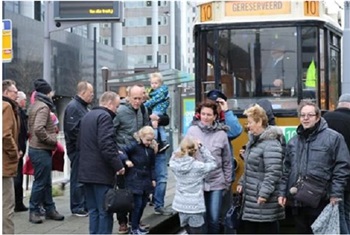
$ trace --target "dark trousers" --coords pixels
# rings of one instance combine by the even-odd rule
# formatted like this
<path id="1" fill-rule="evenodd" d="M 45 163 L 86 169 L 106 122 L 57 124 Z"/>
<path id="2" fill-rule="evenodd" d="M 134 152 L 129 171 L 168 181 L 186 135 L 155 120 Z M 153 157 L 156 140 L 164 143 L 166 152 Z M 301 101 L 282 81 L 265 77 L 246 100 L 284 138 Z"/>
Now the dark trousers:
<path id="1" fill-rule="evenodd" d="M 23 205 L 23 157 L 21 157 L 18 162 L 17 175 L 18 176 L 14 177 L 14 181 L 15 199 L 15 207 L 19 207 Z"/>
<path id="2" fill-rule="evenodd" d="M 200 227 L 192 227 L 188 225 L 187 225 L 184 227 L 187 233 L 190 234 L 203 234 L 203 230 L 202 226 Z"/>
<path id="3" fill-rule="evenodd" d="M 76 213 L 83 210 L 86 211 L 85 198 L 84 185 L 78 182 L 78 174 L 79 156 L 77 152 L 73 152 L 73 153 L 68 154 L 71 163 L 70 184 L 70 209 L 72 213 Z"/>
<path id="4" fill-rule="evenodd" d="M 134 208 L 133 208 L 131 216 L 132 230 L 135 230 L 139 228 L 140 221 L 144 211 L 144 209 L 147 203 L 148 199 L 148 194 L 145 193 L 141 195 L 135 194 L 133 194 L 134 204 Z"/>
<path id="5" fill-rule="evenodd" d="M 330 201 L 321 201 L 320 205 L 316 208 L 306 207 L 301 207 L 293 208 L 293 215 L 295 223 L 296 233 L 301 234 L 313 234 L 311 227 L 312 224 L 317 218 L 320 214 L 324 208 L 329 202 Z"/>
<path id="6" fill-rule="evenodd" d="M 34 181 L 32 187 L 30 201 L 30 212 L 40 212 L 40 205 L 44 204 L 44 209 L 48 212 L 55 210 L 55 204 L 52 197 L 52 179 L 51 175 L 52 167 L 52 152 L 49 150 L 36 149 L 29 146 L 29 152 L 30 159 L 33 165 L 34 171 Z"/>
<path id="7" fill-rule="evenodd" d="M 279 234 L 279 223 L 278 221 L 266 222 L 259 222 L 243 221 L 244 229 L 244 233 L 247 234 Z"/>
<path id="8" fill-rule="evenodd" d="M 117 214 L 117 218 L 119 225 L 123 224 L 127 224 L 128 222 L 128 212 L 118 212 Z M 118 188 L 122 188 L 121 189 L 125 188 L 125 177 L 123 176 L 118 176 L 117 179 Z"/>

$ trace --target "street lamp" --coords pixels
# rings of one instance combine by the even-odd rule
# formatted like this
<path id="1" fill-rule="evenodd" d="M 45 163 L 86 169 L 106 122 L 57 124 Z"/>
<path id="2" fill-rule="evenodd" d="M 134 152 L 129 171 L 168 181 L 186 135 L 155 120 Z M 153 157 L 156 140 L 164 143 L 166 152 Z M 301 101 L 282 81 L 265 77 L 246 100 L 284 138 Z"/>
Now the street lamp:
<path id="1" fill-rule="evenodd" d="M 101 68 L 102 73 L 102 77 L 104 85 L 104 91 L 107 91 L 108 89 L 109 72 L 109 68 L 105 66 Z"/>

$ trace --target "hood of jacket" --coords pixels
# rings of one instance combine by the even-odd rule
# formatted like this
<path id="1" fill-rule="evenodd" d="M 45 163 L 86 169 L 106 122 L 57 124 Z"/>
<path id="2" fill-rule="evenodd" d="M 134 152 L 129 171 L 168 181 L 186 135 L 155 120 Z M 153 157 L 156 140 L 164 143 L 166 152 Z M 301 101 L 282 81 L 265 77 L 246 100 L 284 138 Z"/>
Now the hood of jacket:
<path id="1" fill-rule="evenodd" d="M 186 155 L 182 157 L 176 157 L 176 156 L 172 158 L 172 167 L 176 169 L 180 174 L 185 174 L 189 172 L 193 167 L 193 163 L 195 160 L 196 159 L 190 156 Z"/>
<path id="2" fill-rule="evenodd" d="M 256 142 L 258 139 L 259 141 L 266 140 L 274 140 L 276 139 L 281 141 L 279 142 L 282 142 L 282 138 L 284 138 L 283 132 L 282 129 L 276 126 L 269 126 L 258 136 L 254 136 L 253 134 L 249 134 L 249 144 L 253 143 L 251 142 Z"/>
<path id="3" fill-rule="evenodd" d="M 226 133 L 229 129 L 230 128 L 226 125 L 218 121 L 216 121 L 212 124 L 214 125 L 209 126 L 202 124 L 200 120 L 193 120 L 191 125 L 196 126 L 197 126 L 205 133 L 215 132 L 221 130 L 225 131 Z"/>
<path id="4" fill-rule="evenodd" d="M 328 125 L 326 121 L 323 117 L 321 117 L 319 123 L 318 128 L 317 128 L 309 135 L 308 139 L 312 140 L 316 138 L 318 133 L 319 133 L 328 128 Z M 297 127 L 297 129 L 296 131 L 299 136 L 302 136 L 305 130 L 301 124 Z"/>

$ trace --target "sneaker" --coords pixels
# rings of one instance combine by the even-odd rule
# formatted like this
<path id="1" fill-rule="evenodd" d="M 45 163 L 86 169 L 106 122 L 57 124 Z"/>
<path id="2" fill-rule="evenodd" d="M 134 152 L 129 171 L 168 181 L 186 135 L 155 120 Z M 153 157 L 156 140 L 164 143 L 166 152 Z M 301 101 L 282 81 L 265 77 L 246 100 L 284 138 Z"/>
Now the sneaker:
<path id="1" fill-rule="evenodd" d="M 87 217 L 88 216 L 88 212 L 82 209 L 76 212 L 73 212 L 72 214 L 78 217 Z"/>
<path id="2" fill-rule="evenodd" d="M 29 222 L 36 224 L 39 224 L 43 222 L 42 219 L 41 219 L 39 214 L 35 212 L 30 212 L 29 217 Z"/>
<path id="3" fill-rule="evenodd" d="M 166 141 L 162 141 L 159 146 L 159 151 L 158 152 L 160 153 L 164 151 L 170 147 L 170 144 Z"/>
<path id="4" fill-rule="evenodd" d="M 46 212 L 45 217 L 47 219 L 53 220 L 60 221 L 64 220 L 64 216 L 60 214 L 55 210 L 53 210 L 49 212 Z"/>
<path id="5" fill-rule="evenodd" d="M 46 214 L 46 210 L 42 207 L 40 205 L 39 210 L 39 215 L 41 216 L 45 216 Z"/>
<path id="6" fill-rule="evenodd" d="M 127 234 L 129 232 L 129 228 L 128 228 L 127 224 L 122 223 L 122 224 L 119 225 L 118 235 L 119 234 Z"/>
<path id="7" fill-rule="evenodd" d="M 161 208 L 156 208 L 154 213 L 158 215 L 163 215 L 168 216 L 173 214 L 173 211 L 165 209 L 164 207 L 159 207 Z"/>
<path id="8" fill-rule="evenodd" d="M 143 233 L 146 234 L 150 233 L 149 232 L 149 229 L 146 229 L 142 228 L 139 224 L 139 229 L 138 230 Z"/>
<path id="9" fill-rule="evenodd" d="M 141 221 L 139 225 L 139 226 L 141 230 L 149 230 L 150 228 L 150 224 L 143 224 Z"/>
<path id="10" fill-rule="evenodd" d="M 131 230 L 131 233 L 129 234 L 147 234 L 143 232 L 139 229 L 135 229 L 137 230 Z"/>

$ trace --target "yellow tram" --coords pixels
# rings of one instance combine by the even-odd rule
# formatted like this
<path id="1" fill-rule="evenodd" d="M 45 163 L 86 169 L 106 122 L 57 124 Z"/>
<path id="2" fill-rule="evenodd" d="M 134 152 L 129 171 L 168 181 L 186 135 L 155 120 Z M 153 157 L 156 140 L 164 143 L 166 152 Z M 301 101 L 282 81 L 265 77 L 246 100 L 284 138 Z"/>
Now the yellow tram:
<path id="1" fill-rule="evenodd" d="M 261 99 L 267 99 L 271 101 L 276 119 L 276 124 L 282 127 L 287 141 L 295 134 L 295 128 L 299 122 L 297 116 L 297 106 L 302 99 L 310 99 L 314 101 L 324 110 L 331 110 L 335 108 L 337 100 L 341 92 L 341 39 L 342 35 L 341 18 L 341 7 L 337 4 L 328 4 L 332 1 L 303 1 L 299 0 L 241 1 L 236 1 L 208 1 L 198 5 L 199 21 L 194 27 L 195 59 L 195 96 L 196 102 L 203 100 L 207 92 L 213 89 L 219 89 L 227 96 L 230 107 L 239 118 L 241 124 L 245 126 L 245 118 L 242 114 L 247 107 Z M 234 155 L 237 162 L 236 181 L 243 172 L 243 161 L 238 157 L 240 148 L 247 142 L 247 133 L 243 134 L 232 142 L 234 149 Z"/>

